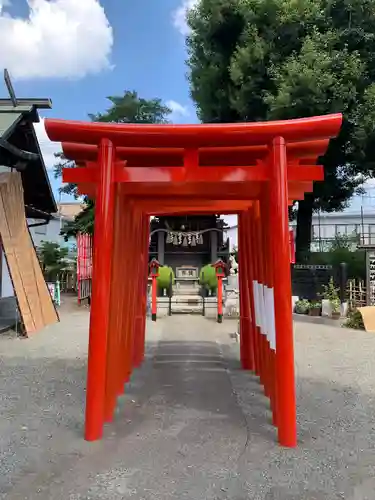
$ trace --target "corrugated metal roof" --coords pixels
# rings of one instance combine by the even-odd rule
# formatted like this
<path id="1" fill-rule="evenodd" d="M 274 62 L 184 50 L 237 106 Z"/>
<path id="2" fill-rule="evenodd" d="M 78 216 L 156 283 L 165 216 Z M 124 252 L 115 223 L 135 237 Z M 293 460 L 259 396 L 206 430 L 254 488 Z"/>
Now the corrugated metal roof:
<path id="1" fill-rule="evenodd" d="M 10 141 L 16 147 L 23 149 L 23 148 L 32 153 L 36 153 L 39 157 L 38 161 L 32 162 L 22 173 L 22 177 L 25 199 L 25 205 L 36 208 L 49 213 L 57 212 L 57 208 L 48 176 L 46 170 L 43 158 L 33 124 L 39 121 L 37 109 L 31 104 L 22 104 L 14 107 L 5 102 L 0 100 L 0 138 Z M 12 166 L 9 163 L 9 157 L 10 153 L 0 147 L 0 161 L 6 159 L 5 165 Z M 21 122 L 25 124 L 21 129 L 17 128 Z"/>
<path id="2" fill-rule="evenodd" d="M 22 118 L 23 116 L 22 112 L 1 112 L 3 111 L 0 107 L 0 137 L 7 139 Z"/>
<path id="3" fill-rule="evenodd" d="M 31 104 L 27 103 L 21 104 L 14 106 L 8 100 L 0 99 L 0 137 L 7 139 L 15 128 L 17 124 L 21 121 L 22 117 L 27 118 L 33 122 L 39 122 L 39 117 L 36 108 Z"/>
<path id="4" fill-rule="evenodd" d="M 14 108 L 12 100 L 8 98 L 6 99 L 0 98 L 0 107 L 3 108 L 8 107 L 17 110 L 21 108 L 25 108 L 31 110 L 30 108 L 41 109 L 52 109 L 52 103 L 50 99 L 40 98 L 35 99 L 21 98 L 17 98 L 17 106 Z"/>

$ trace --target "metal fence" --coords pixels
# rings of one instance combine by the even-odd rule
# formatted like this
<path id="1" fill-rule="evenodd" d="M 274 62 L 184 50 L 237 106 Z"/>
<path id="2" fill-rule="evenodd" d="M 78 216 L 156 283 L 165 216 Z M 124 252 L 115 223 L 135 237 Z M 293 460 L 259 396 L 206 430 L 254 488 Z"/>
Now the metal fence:
<path id="1" fill-rule="evenodd" d="M 72 271 L 68 270 L 67 271 L 63 271 L 57 275 L 57 281 L 59 281 L 60 285 L 60 290 L 62 293 L 66 293 L 77 292 L 77 275 L 76 271 Z"/>
<path id="2" fill-rule="evenodd" d="M 359 245 L 367 246 L 371 245 L 375 245 L 375 233 L 363 232 L 359 232 L 349 235 L 341 234 L 343 235 L 338 234 L 334 237 L 326 238 L 321 238 L 314 236 L 311 242 L 311 246 L 310 247 L 312 252 L 326 252 L 330 251 L 337 241 L 345 238 L 347 247 L 352 251 L 355 251 Z"/>
<path id="3" fill-rule="evenodd" d="M 309 300 L 315 300 L 323 290 L 323 285 L 328 285 L 329 282 L 332 276 L 336 282 L 337 278 L 337 274 L 332 266 L 328 265 L 304 265 L 296 264 L 291 266 L 292 292 L 293 296 L 297 296 L 301 298 L 305 298 Z"/>

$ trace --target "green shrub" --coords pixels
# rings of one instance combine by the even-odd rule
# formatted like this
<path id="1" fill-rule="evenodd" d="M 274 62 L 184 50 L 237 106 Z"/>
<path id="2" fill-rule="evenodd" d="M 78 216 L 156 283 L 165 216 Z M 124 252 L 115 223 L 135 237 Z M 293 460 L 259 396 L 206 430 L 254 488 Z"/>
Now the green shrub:
<path id="1" fill-rule="evenodd" d="M 172 272 L 172 283 L 173 285 L 175 281 L 175 277 L 174 272 L 172 268 L 168 266 L 161 266 L 159 269 L 159 275 L 157 279 L 158 288 L 161 289 L 168 289 L 170 282 L 170 276 Z"/>
<path id="2" fill-rule="evenodd" d="M 299 299 L 295 304 L 295 312 L 298 314 L 307 314 L 310 308 L 310 302 L 306 299 Z"/>
<path id="3" fill-rule="evenodd" d="M 362 315 L 359 310 L 354 310 L 350 312 L 349 313 L 347 319 L 343 325 L 343 327 L 360 330 L 365 330 L 365 328 L 363 320 Z"/>
<path id="4" fill-rule="evenodd" d="M 322 298 L 328 300 L 332 303 L 339 301 L 339 296 L 338 291 L 339 293 L 339 288 L 335 287 L 335 283 L 334 282 L 333 277 L 331 277 L 329 282 L 328 285 L 322 285 L 323 291 L 322 295 L 321 293 Z"/>
<path id="5" fill-rule="evenodd" d="M 216 290 L 217 288 L 217 279 L 216 272 L 215 268 L 209 264 L 201 268 L 199 280 L 200 284 L 200 285 L 208 289 L 212 290 Z"/>
<path id="6" fill-rule="evenodd" d="M 321 309 L 322 305 L 322 302 L 319 300 L 314 300 L 310 303 L 309 304 L 309 310 L 314 309 Z"/>

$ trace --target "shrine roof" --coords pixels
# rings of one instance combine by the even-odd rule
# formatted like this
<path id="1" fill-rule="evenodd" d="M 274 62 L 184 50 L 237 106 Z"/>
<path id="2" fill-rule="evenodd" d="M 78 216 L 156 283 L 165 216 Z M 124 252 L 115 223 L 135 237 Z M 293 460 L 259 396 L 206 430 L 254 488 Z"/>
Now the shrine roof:
<path id="1" fill-rule="evenodd" d="M 17 100 L 17 105 L 13 106 L 11 99 L 0 99 L 0 136 L 1 140 L 0 151 L 0 166 L 19 169 L 21 174 L 27 217 L 35 217 L 39 215 L 43 218 L 56 211 L 56 205 L 47 173 L 43 158 L 33 124 L 39 122 L 38 107 L 46 108 L 50 107 L 50 101 L 46 99 L 21 99 Z"/>
<path id="2" fill-rule="evenodd" d="M 0 108 L 0 138 L 6 139 L 10 135 L 17 125 L 23 116 L 22 112 L 4 112 Z"/>

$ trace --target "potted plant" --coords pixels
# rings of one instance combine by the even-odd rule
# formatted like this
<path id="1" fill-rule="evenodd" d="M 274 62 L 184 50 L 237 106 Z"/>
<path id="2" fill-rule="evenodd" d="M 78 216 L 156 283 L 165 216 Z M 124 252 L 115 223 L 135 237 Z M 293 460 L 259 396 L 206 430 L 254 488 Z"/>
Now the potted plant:
<path id="1" fill-rule="evenodd" d="M 308 300 L 306 299 L 301 299 L 297 301 L 295 305 L 295 312 L 298 314 L 307 314 L 309 310 L 310 306 L 310 304 Z"/>
<path id="2" fill-rule="evenodd" d="M 310 303 L 308 312 L 309 316 L 320 316 L 321 312 L 321 308 L 322 306 L 321 301 L 317 300 L 315 300 Z"/>
<path id="3" fill-rule="evenodd" d="M 332 318 L 335 319 L 339 319 L 341 315 L 341 303 L 339 299 L 340 298 L 338 298 L 330 301 L 331 306 L 332 310 Z"/>
<path id="4" fill-rule="evenodd" d="M 331 312 L 331 317 L 335 319 L 340 318 L 341 314 L 341 302 L 338 293 L 339 289 L 335 287 L 334 281 L 332 276 L 328 284 L 329 285 L 323 285 L 323 290 L 322 298 L 329 303 L 329 305 Z"/>

